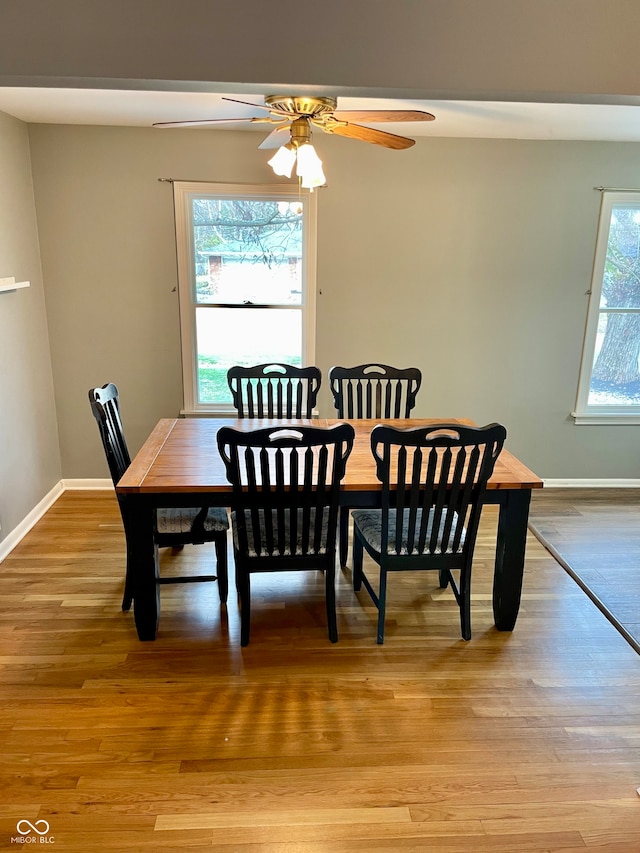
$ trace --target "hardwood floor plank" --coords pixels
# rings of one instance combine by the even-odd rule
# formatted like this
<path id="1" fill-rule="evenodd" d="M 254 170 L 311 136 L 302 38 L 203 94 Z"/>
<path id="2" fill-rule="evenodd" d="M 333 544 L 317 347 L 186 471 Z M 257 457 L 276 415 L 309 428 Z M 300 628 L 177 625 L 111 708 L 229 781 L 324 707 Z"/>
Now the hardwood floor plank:
<path id="1" fill-rule="evenodd" d="M 439 590 L 436 576 L 406 575 L 391 577 L 388 597 L 389 623 L 384 647 L 375 644 L 375 612 L 367 596 L 353 594 L 349 570 L 337 573 L 339 644 L 326 641 L 323 579 L 314 575 L 255 577 L 251 646 L 240 648 L 238 611 L 234 597 L 221 609 L 215 585 L 163 586 L 159 639 L 146 644 L 138 641 L 131 614 L 120 611 L 124 567 L 124 541 L 115 497 L 107 492 L 66 492 L 0 566 L 0 804 L 0 849 L 11 849 L 19 820 L 47 820 L 57 848 L 66 852 L 214 850 L 218 853 L 423 853 L 633 853 L 640 848 L 640 710 L 640 658 L 533 536 L 528 541 L 522 608 L 513 633 L 495 631 L 491 601 L 496 509 L 484 510 L 474 567 L 471 642 L 460 640 L 458 611 L 449 591 Z M 214 550 L 204 546 L 162 555 L 162 571 L 211 571 Z M 572 518 L 613 518 L 603 501 L 590 499 L 565 510 L 557 499 L 544 510 L 551 525 L 554 511 Z M 616 548 L 616 557 L 640 546 L 634 538 Z M 625 525 L 618 520 L 610 526 L 623 538 Z"/>

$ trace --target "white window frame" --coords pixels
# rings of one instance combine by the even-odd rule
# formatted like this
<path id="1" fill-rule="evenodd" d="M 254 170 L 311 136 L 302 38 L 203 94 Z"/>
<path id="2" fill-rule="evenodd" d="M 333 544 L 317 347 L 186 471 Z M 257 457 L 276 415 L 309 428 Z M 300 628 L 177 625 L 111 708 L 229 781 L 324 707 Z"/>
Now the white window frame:
<path id="1" fill-rule="evenodd" d="M 307 366 L 315 363 L 317 237 L 317 194 L 302 190 L 296 185 L 232 184 L 173 181 L 176 238 L 183 388 L 183 415 L 232 414 L 236 411 L 231 404 L 204 404 L 197 401 L 197 344 L 196 337 L 195 264 L 193 254 L 192 200 L 199 197 L 273 199 L 287 201 L 299 201 L 303 206 L 303 223 L 302 292 L 301 299 L 302 321 L 302 365 Z"/>
<path id="2" fill-rule="evenodd" d="M 578 388 L 576 407 L 572 415 L 576 424 L 603 425 L 628 424 L 640 424 L 640 405 L 615 406 L 611 405 L 588 405 L 588 399 L 596 344 L 598 325 L 601 309 L 600 304 L 607 251 L 612 210 L 615 205 L 628 204 L 640 207 L 640 191 L 617 192 L 613 191 L 602 191 L 602 196 L 591 285 Z M 627 311 L 640 312 L 640 309 L 623 309 Z"/>

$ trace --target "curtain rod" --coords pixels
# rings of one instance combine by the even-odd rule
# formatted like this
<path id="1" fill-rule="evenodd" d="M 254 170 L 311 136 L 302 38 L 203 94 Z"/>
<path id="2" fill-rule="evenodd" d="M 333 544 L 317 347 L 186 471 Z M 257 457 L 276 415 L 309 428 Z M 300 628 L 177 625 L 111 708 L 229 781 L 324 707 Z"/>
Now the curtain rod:
<path id="1" fill-rule="evenodd" d="M 628 188 L 614 187 L 595 186 L 593 189 L 600 192 L 606 191 L 613 192 L 640 192 L 640 188 Z M 157 178 L 158 182 L 162 182 L 173 183 L 178 180 L 183 180 L 185 179 L 165 178 Z"/>
<path id="2" fill-rule="evenodd" d="M 640 192 L 640 188 L 628 188 L 614 187 L 595 186 L 593 189 L 600 192 L 606 191 L 613 192 Z M 175 181 L 181 179 L 169 178 L 157 178 L 158 182 L 174 183 Z"/>

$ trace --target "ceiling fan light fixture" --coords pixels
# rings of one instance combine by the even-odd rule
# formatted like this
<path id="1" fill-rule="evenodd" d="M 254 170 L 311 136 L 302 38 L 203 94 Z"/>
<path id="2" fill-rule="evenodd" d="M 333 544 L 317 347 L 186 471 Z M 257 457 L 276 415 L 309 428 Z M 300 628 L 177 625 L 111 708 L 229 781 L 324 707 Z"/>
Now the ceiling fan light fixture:
<path id="1" fill-rule="evenodd" d="M 297 164 L 296 173 L 301 179 L 301 187 L 311 189 L 324 185 L 326 180 L 322 167 L 322 162 L 318 156 L 312 144 L 305 143 L 297 147 Z"/>
<path id="2" fill-rule="evenodd" d="M 296 161 L 296 152 L 292 143 L 288 143 L 280 147 L 268 162 L 275 174 L 290 178 L 292 174 L 293 168 Z"/>

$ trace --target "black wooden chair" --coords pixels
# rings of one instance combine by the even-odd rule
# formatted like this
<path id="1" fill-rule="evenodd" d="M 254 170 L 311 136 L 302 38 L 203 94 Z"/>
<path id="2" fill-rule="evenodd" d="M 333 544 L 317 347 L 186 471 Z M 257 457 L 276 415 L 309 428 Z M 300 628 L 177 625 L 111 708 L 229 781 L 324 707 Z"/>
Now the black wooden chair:
<path id="1" fill-rule="evenodd" d="M 227 377 L 234 404 L 240 418 L 311 418 L 321 383 L 321 372 L 316 366 L 300 367 L 278 363 L 271 363 L 247 367 L 233 366 L 228 370 Z"/>
<path id="2" fill-rule="evenodd" d="M 364 364 L 352 367 L 333 366 L 328 375 L 335 408 L 339 417 L 349 419 L 371 419 L 408 418 L 415 405 L 417 394 L 421 385 L 422 375 L 419 368 L 397 368 L 382 364 Z M 346 565 L 348 546 L 349 507 L 342 506 L 340 516 L 340 565 Z"/>
<path id="3" fill-rule="evenodd" d="M 423 377 L 419 368 L 397 368 L 381 364 L 364 364 L 353 367 L 333 366 L 329 372 L 329 379 L 335 407 L 340 418 L 354 419 L 367 418 L 383 419 L 396 418 L 408 418 L 415 405 L 417 394 Z"/>
<path id="4" fill-rule="evenodd" d="M 217 438 L 220 453 L 226 467 L 226 475 L 233 488 L 231 501 L 236 580 L 241 612 L 241 645 L 247 646 L 250 635 L 250 574 L 256 572 L 275 572 L 293 570 L 322 570 L 325 574 L 326 607 L 329 637 L 332 643 L 338 640 L 335 598 L 335 551 L 340 485 L 354 440 L 354 429 L 348 423 L 327 428 L 311 426 L 284 428 L 280 426 L 247 431 L 224 427 L 219 430 Z"/>
<path id="5" fill-rule="evenodd" d="M 227 534 L 229 527 L 227 509 L 219 507 L 211 508 L 206 507 L 180 508 L 161 508 L 156 511 L 156 521 L 154 539 L 158 547 L 182 548 L 186 544 L 215 543 L 218 575 L 201 575 L 158 578 L 158 583 L 163 584 L 186 582 L 218 581 L 220 601 L 226 604 L 228 593 Z M 119 482 L 131 461 L 121 421 L 118 388 L 111 383 L 98 388 L 89 389 L 91 409 L 96 420 L 114 487 Z M 118 498 L 127 544 L 127 561 L 122 609 L 126 611 L 130 609 L 134 596 L 130 562 L 131 558 L 130 547 L 131 530 L 126 501 L 118 494 Z"/>
<path id="6" fill-rule="evenodd" d="M 376 463 L 377 475 L 382 484 L 382 508 L 377 510 L 354 510 L 353 579 L 354 590 L 358 591 L 363 583 L 378 610 L 377 643 L 383 643 L 388 572 L 417 570 L 438 570 L 441 589 L 450 584 L 460 609 L 462 638 L 471 639 L 470 593 L 472 562 L 479 520 L 487 483 L 506 438 L 506 428 L 496 423 L 480 428 L 441 424 L 404 430 L 379 424 L 371 433 L 371 447 Z M 363 549 L 379 564 L 379 584 L 377 595 L 363 570 Z M 458 569 L 460 573 L 457 584 L 452 573 Z"/>

